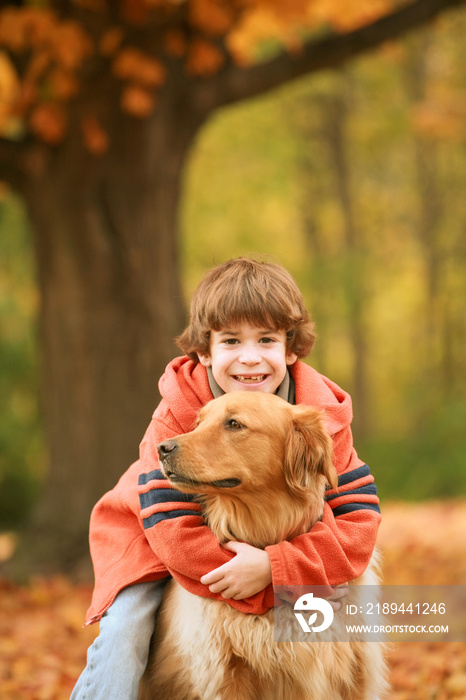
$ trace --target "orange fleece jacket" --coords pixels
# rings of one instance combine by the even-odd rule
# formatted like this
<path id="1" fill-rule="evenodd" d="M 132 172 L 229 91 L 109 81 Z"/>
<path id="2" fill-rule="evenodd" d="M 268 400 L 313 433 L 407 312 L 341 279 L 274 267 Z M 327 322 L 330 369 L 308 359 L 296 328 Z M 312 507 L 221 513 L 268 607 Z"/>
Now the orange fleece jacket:
<path id="1" fill-rule="evenodd" d="M 161 441 L 192 430 L 200 408 L 213 398 L 205 368 L 184 356 L 175 359 L 168 365 L 159 385 L 162 398 L 140 446 L 140 459 L 127 470 L 113 490 L 104 495 L 93 510 L 90 527 L 90 543 L 95 575 L 94 595 L 85 620 L 89 623 L 97 621 L 112 603 L 119 591 L 131 584 L 162 578 L 172 574 L 187 590 L 202 596 L 223 600 L 220 594 L 214 594 L 199 581 L 203 575 L 236 556 L 223 548 L 203 520 L 200 505 L 193 502 L 191 497 L 177 491 L 163 478 L 158 460 L 157 445 Z M 346 582 L 360 575 L 368 565 L 375 544 L 380 518 L 376 489 L 368 467 L 359 459 L 353 447 L 351 430 L 352 410 L 350 396 L 331 381 L 299 360 L 289 369 L 295 383 L 295 401 L 324 410 L 326 426 L 333 438 L 335 466 L 339 475 L 338 492 L 328 490 L 323 519 L 306 534 L 266 548 L 270 558 L 273 582 L 265 590 L 247 599 L 224 601 L 243 612 L 261 614 L 274 605 L 273 587 L 279 585 L 334 585 Z"/>

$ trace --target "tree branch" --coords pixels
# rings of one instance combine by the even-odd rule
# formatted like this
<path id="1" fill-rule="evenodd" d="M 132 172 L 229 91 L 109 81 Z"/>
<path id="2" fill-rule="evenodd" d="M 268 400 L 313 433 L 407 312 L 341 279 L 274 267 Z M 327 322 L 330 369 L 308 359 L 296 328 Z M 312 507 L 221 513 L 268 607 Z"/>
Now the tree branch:
<path id="1" fill-rule="evenodd" d="M 393 13 L 378 20 L 371 24 L 345 34 L 332 34 L 320 40 L 307 42 L 299 53 L 293 54 L 286 52 L 267 62 L 254 65 L 246 69 L 231 65 L 225 72 L 218 73 L 216 85 L 203 84 L 207 90 L 213 89 L 211 94 L 202 96 L 205 105 L 210 97 L 213 102 L 212 109 L 262 94 L 309 73 L 324 69 L 335 68 L 356 57 L 379 46 L 385 41 L 397 38 L 425 24 L 446 10 L 466 4 L 466 0 L 416 0 L 414 2 Z M 203 88 L 199 86 L 201 93 Z"/>

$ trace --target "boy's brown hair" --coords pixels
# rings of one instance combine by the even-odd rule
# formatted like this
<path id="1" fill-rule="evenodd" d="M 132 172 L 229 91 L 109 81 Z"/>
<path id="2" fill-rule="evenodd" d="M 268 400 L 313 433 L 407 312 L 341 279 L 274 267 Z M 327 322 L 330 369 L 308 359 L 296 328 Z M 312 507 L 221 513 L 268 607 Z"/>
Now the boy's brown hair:
<path id="1" fill-rule="evenodd" d="M 210 354 L 210 330 L 220 331 L 244 322 L 253 326 L 287 331 L 287 351 L 294 353 L 300 358 L 307 356 L 312 348 L 315 340 L 314 326 L 305 307 L 301 292 L 293 278 L 282 266 L 269 262 L 261 262 L 248 258 L 236 258 L 227 261 L 211 269 L 202 280 L 194 292 L 191 303 L 189 326 L 177 339 L 177 343 L 183 352 L 197 363 L 199 354 Z"/>

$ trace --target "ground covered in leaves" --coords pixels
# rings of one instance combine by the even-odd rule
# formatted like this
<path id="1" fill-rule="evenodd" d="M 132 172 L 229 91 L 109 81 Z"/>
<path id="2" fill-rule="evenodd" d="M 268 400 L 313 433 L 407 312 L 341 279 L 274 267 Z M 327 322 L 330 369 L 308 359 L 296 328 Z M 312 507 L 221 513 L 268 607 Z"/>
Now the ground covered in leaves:
<path id="1" fill-rule="evenodd" d="M 25 588 L 0 580 L 0 700 L 67 700 L 77 678 L 85 663 L 86 649 L 98 632 L 97 625 L 82 630 L 83 617 L 90 600 L 91 586 L 73 585 L 65 578 L 37 579 Z M 383 510 L 384 518 L 379 540 L 384 556 L 384 584 L 411 584 L 466 585 L 466 500 L 450 502 L 421 504 L 386 504 Z M 390 657 L 392 691 L 388 700 L 466 700 L 466 643 L 411 643 L 394 644 Z"/>

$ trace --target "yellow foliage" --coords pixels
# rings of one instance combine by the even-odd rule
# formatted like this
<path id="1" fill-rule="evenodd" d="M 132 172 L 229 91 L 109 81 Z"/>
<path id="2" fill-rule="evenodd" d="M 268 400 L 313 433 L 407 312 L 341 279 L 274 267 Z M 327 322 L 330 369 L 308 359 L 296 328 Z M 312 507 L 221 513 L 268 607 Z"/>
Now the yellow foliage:
<path id="1" fill-rule="evenodd" d="M 395 0 L 268 0 L 122 0 L 118 5 L 119 17 L 94 40 L 80 22 L 61 18 L 56 12 L 41 6 L 20 8 L 8 7 L 0 11 L 0 46 L 15 55 L 22 54 L 23 73 L 17 76 L 14 67 L 0 62 L 0 133 L 5 134 L 13 122 L 19 120 L 44 98 L 64 102 L 76 96 L 81 85 L 79 74 L 84 62 L 98 50 L 101 56 L 111 59 L 111 70 L 114 76 L 126 82 L 121 100 L 123 110 L 140 117 L 151 114 L 155 106 L 155 98 L 152 93 L 167 81 L 167 67 L 161 59 L 135 46 L 123 46 L 128 24 L 136 37 L 140 27 L 148 27 L 148 20 L 154 18 L 157 36 L 153 46 L 162 47 L 168 56 L 184 58 L 187 75 L 207 78 L 221 70 L 229 50 L 238 64 L 246 64 L 254 59 L 257 45 L 266 40 L 277 41 L 291 52 L 300 49 L 304 37 L 313 31 L 327 28 L 344 32 L 373 21 L 396 6 Z M 463 134 L 464 109 L 457 106 L 440 108 L 424 104 L 416 108 L 412 116 L 417 129 L 431 137 L 457 139 Z M 48 106 L 44 113 L 42 103 L 30 118 L 36 134 L 48 134 L 48 142 L 55 142 L 66 120 L 63 109 L 54 108 L 52 117 Z M 91 13 L 103 13 L 108 7 L 106 0 L 74 0 L 75 4 Z"/>
<path id="2" fill-rule="evenodd" d="M 285 21 L 274 10 L 274 6 L 259 5 L 244 15 L 242 19 L 230 34 L 227 40 L 227 44 L 235 59 L 238 64 L 244 64 L 253 60 L 255 49 L 260 42 L 266 39 L 278 39 L 286 45 L 290 44 L 295 45 L 298 39 L 297 28 L 295 21 L 290 19 L 288 15 Z"/>
<path id="3" fill-rule="evenodd" d="M 393 3 L 388 0 L 358 0 L 358 3 L 353 0 L 340 0 L 337 3 L 333 0 L 315 0 L 315 2 L 308 4 L 309 10 L 308 9 L 307 20 L 311 26 L 316 25 L 329 24 L 336 31 L 341 32 L 350 31 L 370 23 L 376 20 L 393 8 Z"/>
<path id="4" fill-rule="evenodd" d="M 303 30 L 310 31 L 314 29 L 327 26 L 338 32 L 349 31 L 369 23 L 380 17 L 390 9 L 390 0 L 341 0 L 337 3 L 333 0 L 288 0 L 285 5 L 283 0 L 256 0 L 249 7 L 228 37 L 228 45 L 238 63 L 246 63 L 252 60 L 255 49 L 260 42 L 267 39 L 275 39 L 291 50 L 300 45 Z"/>
<path id="5" fill-rule="evenodd" d="M 0 133 L 4 134 L 8 127 L 11 116 L 12 108 L 18 98 L 20 89 L 18 77 L 14 68 L 8 56 L 0 51 Z"/>

